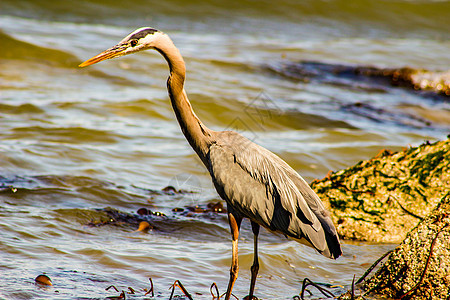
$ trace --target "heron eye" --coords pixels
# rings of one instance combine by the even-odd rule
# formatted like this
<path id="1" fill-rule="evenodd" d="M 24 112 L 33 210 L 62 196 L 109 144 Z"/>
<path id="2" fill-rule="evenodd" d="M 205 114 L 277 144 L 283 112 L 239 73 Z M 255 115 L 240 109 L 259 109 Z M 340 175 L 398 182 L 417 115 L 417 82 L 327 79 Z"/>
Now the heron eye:
<path id="1" fill-rule="evenodd" d="M 131 46 L 134 47 L 138 44 L 138 41 L 136 40 L 131 40 L 130 43 Z"/>

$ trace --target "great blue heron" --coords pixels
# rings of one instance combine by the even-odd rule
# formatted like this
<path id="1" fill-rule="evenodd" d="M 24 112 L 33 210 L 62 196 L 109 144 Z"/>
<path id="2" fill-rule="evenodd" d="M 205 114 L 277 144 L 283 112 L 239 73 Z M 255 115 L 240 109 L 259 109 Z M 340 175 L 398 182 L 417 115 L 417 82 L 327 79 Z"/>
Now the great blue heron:
<path id="1" fill-rule="evenodd" d="M 257 247 L 257 243 L 260 225 L 272 231 L 280 233 L 313 247 L 326 257 L 337 259 L 342 253 L 337 233 L 330 217 L 319 198 L 300 175 L 278 156 L 233 131 L 214 131 L 206 127 L 196 115 L 193 110 L 184 89 L 185 75 L 186 70 L 184 60 L 168 35 L 156 29 L 145 27 L 132 32 L 116 45 L 104 51 L 79 65 L 83 67 L 108 59 L 125 55 L 148 49 L 155 49 L 164 56 L 171 70 L 167 83 L 167 87 L 171 102 L 182 131 L 188 141 L 208 170 L 218 194 L 227 202 L 228 217 L 232 238 L 232 259 L 229 282 L 226 294 L 226 300 L 230 298 L 231 292 L 238 273 L 238 239 L 241 221 L 245 217 L 250 219 L 254 236 L 254 260 L 251 269 L 251 281 L 248 299 L 253 299 L 254 288 L 259 267 Z"/>

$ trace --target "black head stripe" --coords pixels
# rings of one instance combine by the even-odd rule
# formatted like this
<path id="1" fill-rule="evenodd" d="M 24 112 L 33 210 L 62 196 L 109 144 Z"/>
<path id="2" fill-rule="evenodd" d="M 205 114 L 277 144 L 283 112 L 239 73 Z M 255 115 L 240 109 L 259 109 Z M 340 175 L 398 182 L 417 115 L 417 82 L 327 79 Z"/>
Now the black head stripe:
<path id="1" fill-rule="evenodd" d="M 132 39 L 139 39 L 144 37 L 150 34 L 153 34 L 158 31 L 158 30 L 151 28 L 146 28 L 134 34 L 129 38 Z"/>

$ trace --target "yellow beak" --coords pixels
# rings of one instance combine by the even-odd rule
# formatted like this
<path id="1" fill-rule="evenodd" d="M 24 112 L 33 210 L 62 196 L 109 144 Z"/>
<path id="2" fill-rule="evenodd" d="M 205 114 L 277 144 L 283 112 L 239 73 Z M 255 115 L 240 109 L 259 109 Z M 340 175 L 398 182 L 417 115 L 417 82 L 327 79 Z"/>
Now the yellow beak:
<path id="1" fill-rule="evenodd" d="M 121 46 L 116 46 L 104 51 L 80 64 L 79 67 L 85 67 L 99 62 L 104 60 L 113 58 L 117 56 L 119 56 L 128 48 Z"/>

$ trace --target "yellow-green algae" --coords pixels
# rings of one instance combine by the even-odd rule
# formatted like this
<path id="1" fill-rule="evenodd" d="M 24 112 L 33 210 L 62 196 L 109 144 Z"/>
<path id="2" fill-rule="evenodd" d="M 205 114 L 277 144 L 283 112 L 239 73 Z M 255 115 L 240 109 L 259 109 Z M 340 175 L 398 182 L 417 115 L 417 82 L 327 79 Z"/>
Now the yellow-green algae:
<path id="1" fill-rule="evenodd" d="M 426 143 L 418 147 L 412 148 L 396 153 L 385 150 L 375 157 L 369 160 L 360 162 L 352 167 L 332 174 L 323 179 L 312 182 L 311 186 L 330 209 L 334 223 L 336 224 L 339 235 L 344 239 L 377 242 L 401 242 L 409 231 L 418 224 L 422 218 L 427 216 L 450 189 L 450 139 L 432 144 Z"/>

